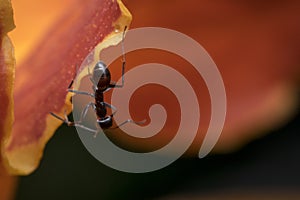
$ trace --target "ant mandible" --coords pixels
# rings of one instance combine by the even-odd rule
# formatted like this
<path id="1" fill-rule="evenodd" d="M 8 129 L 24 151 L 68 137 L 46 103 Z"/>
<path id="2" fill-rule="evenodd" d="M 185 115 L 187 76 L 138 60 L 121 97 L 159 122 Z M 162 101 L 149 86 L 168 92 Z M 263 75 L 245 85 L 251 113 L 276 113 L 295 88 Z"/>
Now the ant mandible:
<path id="1" fill-rule="evenodd" d="M 87 113 L 89 108 L 92 107 L 97 115 L 97 124 L 104 130 L 111 128 L 113 124 L 113 117 L 117 110 L 114 106 L 109 104 L 104 101 L 104 93 L 109 90 L 115 88 L 122 88 L 124 85 L 124 77 L 126 61 L 125 59 L 124 44 L 124 38 L 127 27 L 125 27 L 123 32 L 122 41 L 122 56 L 123 54 L 122 63 L 122 84 L 118 85 L 115 83 L 111 82 L 111 76 L 110 72 L 108 68 L 104 62 L 100 61 L 94 66 L 92 74 L 90 72 L 88 68 L 88 73 L 90 77 L 90 81 L 92 82 L 93 86 L 94 93 L 90 93 L 88 92 L 70 89 L 73 83 L 73 80 L 70 84 L 67 91 L 76 94 L 87 95 L 93 97 L 95 100 L 95 102 L 91 102 L 86 105 L 81 114 L 80 120 L 77 122 L 73 122 L 69 121 L 67 116 L 65 113 L 65 119 L 51 112 L 49 113 L 56 118 L 62 121 L 69 126 L 79 127 L 84 129 L 95 133 L 94 137 L 97 135 L 98 131 L 85 126 L 81 124 L 82 121 L 85 117 Z M 138 122 L 128 119 L 114 128 L 118 128 L 123 125 L 129 122 L 136 124 L 144 124 L 146 120 Z M 110 115 L 107 115 L 107 108 L 111 109 L 114 112 Z"/>

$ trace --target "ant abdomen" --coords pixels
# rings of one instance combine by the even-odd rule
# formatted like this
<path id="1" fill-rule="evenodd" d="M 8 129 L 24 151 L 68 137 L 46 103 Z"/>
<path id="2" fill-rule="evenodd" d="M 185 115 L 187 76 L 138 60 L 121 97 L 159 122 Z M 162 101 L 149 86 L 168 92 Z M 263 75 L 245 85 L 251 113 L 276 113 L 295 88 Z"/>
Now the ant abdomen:
<path id="1" fill-rule="evenodd" d="M 105 118 L 99 119 L 98 118 L 97 122 L 102 129 L 105 130 L 111 128 L 113 124 L 112 119 L 112 117 L 110 116 L 106 116 Z"/>

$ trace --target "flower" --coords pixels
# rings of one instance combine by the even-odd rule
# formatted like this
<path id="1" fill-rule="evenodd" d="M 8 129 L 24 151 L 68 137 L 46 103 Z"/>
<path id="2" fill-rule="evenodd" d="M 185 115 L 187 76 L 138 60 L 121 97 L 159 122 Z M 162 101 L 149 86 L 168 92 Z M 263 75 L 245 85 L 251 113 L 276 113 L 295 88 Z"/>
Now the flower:
<path id="1" fill-rule="evenodd" d="M 148 1 L 133 1 L 125 1 L 135 17 L 132 27 L 153 26 L 158 26 L 170 28 L 180 31 L 192 37 L 205 47 L 217 64 L 224 80 L 228 99 L 228 113 L 224 130 L 216 149 L 223 152 L 238 146 L 255 137 L 262 132 L 257 130 L 265 130 L 280 124 L 292 114 L 295 103 L 295 90 L 299 74 L 298 59 L 299 27 L 297 23 L 298 18 L 296 2 L 288 2 L 283 5 L 275 4 L 271 7 L 265 7 L 263 3 L 259 4 L 237 3 L 214 3 L 193 0 L 188 3 L 181 1 L 170 4 L 156 0 Z M 66 90 L 75 73 L 75 66 L 81 63 L 90 50 L 117 28 L 121 29 L 130 23 L 130 14 L 119 1 L 99 0 L 87 0 L 89 1 L 52 2 L 54 13 L 45 13 L 42 8 L 36 10 L 42 15 L 47 15 L 47 23 L 39 24 L 24 25 L 24 29 L 33 38 L 39 38 L 21 46 L 16 43 L 18 64 L 16 75 L 14 96 L 15 100 L 15 123 L 11 132 L 2 148 L 7 168 L 12 172 L 18 174 L 27 174 L 31 172 L 37 167 L 45 145 L 61 122 L 53 120 L 49 116 L 50 111 L 63 115 L 64 108 L 71 112 L 71 107 Z M 209 120 L 209 109 L 201 107 L 201 114 L 204 124 L 199 131 L 194 147 L 198 147 L 203 137 L 202 132 Z M 135 56 L 132 63 L 143 63 L 147 56 Z M 203 86 L 204 95 L 200 95 L 200 101 L 207 103 L 209 98 Z M 12 36 L 17 41 L 24 40 L 21 36 L 16 34 Z M 62 15 L 56 16 L 57 10 L 62 11 Z M 257 10 L 257 6 L 265 8 L 264 11 Z M 170 65 L 177 67 L 175 63 L 168 61 Z M 20 12 L 15 12 L 25 16 L 31 16 Z M 11 127 L 9 123 L 5 122 L 6 127 Z M 7 118 L 9 115 L 1 114 Z"/>
<path id="2" fill-rule="evenodd" d="M 10 90 L 0 97 L 2 102 L 1 109 L 1 116 L 5 118 L 0 122 L 5 125 L 4 129 L 0 133 L 4 137 L 1 144 L 2 152 L 2 161 L 10 173 L 17 174 L 29 174 L 37 167 L 42 155 L 45 145 L 57 128 L 62 122 L 50 117 L 50 112 L 55 112 L 59 114 L 63 114 L 65 110 L 69 113 L 71 110 L 71 104 L 66 89 L 74 77 L 76 72 L 75 66 L 83 60 L 90 50 L 92 50 L 98 43 L 102 42 L 116 34 L 118 30 L 130 25 L 131 16 L 121 1 L 103 0 L 89 0 L 87 1 L 74 1 L 63 4 L 60 2 L 56 6 L 64 8 L 59 18 L 59 23 L 54 24 L 47 32 L 39 45 L 20 61 L 16 70 L 16 75 L 14 89 L 14 98 L 15 104 L 12 108 L 12 89 L 14 65 L 13 54 L 10 62 L 2 62 L 1 71 L 10 72 L 9 74 L 1 77 L 1 85 L 6 84 L 3 89 Z M 10 43 L 5 34 L 13 28 L 12 17 L 12 10 L 10 6 L 10 1 L 3 1 L 3 5 L 8 5 L 10 14 L 11 23 L 5 23 L 10 21 L 4 18 L 2 31 L 5 42 L 3 53 L 12 52 Z M 34 29 L 34 25 L 27 25 L 27 29 L 38 31 L 38 29 Z M 14 123 L 12 127 L 13 112 L 14 108 Z M 18 52 L 18 43 L 15 48 Z M 4 112 L 3 109 L 10 109 Z M 2 16 L 6 17 L 5 12 Z M 27 0 L 26 4 L 30 5 Z"/>
<path id="3" fill-rule="evenodd" d="M 15 107 L 13 104 L 13 83 L 15 66 L 14 51 L 7 33 L 14 28 L 10 0 L 0 0 L 0 31 L 1 35 L 0 78 L 0 117 L 0 135 L 2 159 L 0 159 L 0 199 L 9 199 L 12 194 L 9 188 L 13 188 L 15 184 L 15 177 L 9 176 L 7 171 L 16 174 L 30 174 L 38 165 L 45 145 L 61 122 L 48 117 L 50 111 L 62 114 L 66 108 L 69 113 L 71 109 L 66 90 L 75 73 L 75 66 L 81 63 L 90 50 L 113 33 L 115 28 L 119 29 L 130 24 L 131 17 L 129 13 L 120 1 L 108 0 L 64 1 L 43 1 L 43 6 L 38 0 L 19 1 L 15 3 L 16 8 L 21 7 L 26 9 L 16 9 L 17 28 L 21 28 L 11 35 L 16 46 L 17 65 L 14 92 Z M 300 33 L 298 8 L 300 4 L 296 1 L 287 1 L 283 3 L 272 3 L 270 7 L 264 2 L 214 2 L 195 0 L 187 1 L 176 1 L 172 4 L 158 0 L 146 1 L 133 0 L 125 2 L 135 17 L 132 27 L 155 26 L 162 26 L 180 31 L 192 37 L 205 47 L 217 64 L 224 80 L 228 99 L 228 113 L 224 130 L 215 150 L 223 152 L 234 149 L 267 130 L 281 124 L 292 115 L 296 99 L 299 77 L 299 53 Z M 205 123 L 200 130 L 193 149 L 198 148 L 203 138 L 202 132 L 206 127 Z M 201 115 L 204 122 L 208 123 L 209 119 L 209 109 L 201 107 Z M 132 63 L 142 63 L 146 61 L 147 56 L 134 56 Z M 205 93 L 200 95 L 200 101 L 207 103 L 208 95 L 204 87 L 200 87 Z M 178 66 L 173 61 L 167 61 L 172 66 Z M 13 125 L 13 113 L 15 113 L 15 120 Z M 27 24 L 34 21 L 38 24 Z M 27 8 L 31 5 L 35 6 L 31 9 Z M 6 169 L 2 168 L 5 161 Z M 53 12 L 48 12 L 51 6 Z"/>
<path id="4" fill-rule="evenodd" d="M 296 112 L 298 99 L 300 67 L 299 57 L 300 31 L 299 21 L 300 17 L 298 13 L 300 3 L 296 1 L 274 2 L 230 2 L 226 1 L 218 2 L 199 0 L 164 2 L 157 0 L 146 1 L 132 0 L 123 0 L 132 13 L 134 17 L 130 28 L 149 26 L 170 28 L 188 35 L 204 47 L 214 60 L 222 76 L 225 86 L 227 98 L 227 114 L 224 129 L 213 151 L 222 153 L 235 150 L 252 140 L 265 134 L 270 130 L 282 126 Z M 200 127 L 191 152 L 197 152 L 202 142 L 210 120 L 210 107 L 209 96 L 205 84 L 193 81 L 193 71 L 186 67 L 186 63 L 165 54 L 147 52 L 143 54 L 133 55 L 130 61 L 130 54 L 127 59 L 133 66 L 143 63 L 158 61 L 181 71 L 190 76 L 199 99 L 201 114 Z M 172 136 L 164 136 L 153 143 L 167 143 Z M 172 118 L 173 110 L 167 110 Z M 166 106 L 172 107 L 170 103 Z"/>

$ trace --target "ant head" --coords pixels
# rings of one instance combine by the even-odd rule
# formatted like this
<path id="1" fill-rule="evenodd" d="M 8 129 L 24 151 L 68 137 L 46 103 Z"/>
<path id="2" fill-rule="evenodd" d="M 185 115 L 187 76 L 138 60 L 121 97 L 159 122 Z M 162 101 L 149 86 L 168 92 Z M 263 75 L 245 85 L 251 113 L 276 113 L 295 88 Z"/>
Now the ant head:
<path id="1" fill-rule="evenodd" d="M 101 61 L 99 61 L 95 66 L 93 70 L 92 77 L 92 78 L 95 83 L 99 83 L 97 85 L 98 89 L 103 90 L 107 89 L 108 85 L 109 86 L 111 79 L 110 71 L 108 69 L 106 65 L 106 64 Z"/>

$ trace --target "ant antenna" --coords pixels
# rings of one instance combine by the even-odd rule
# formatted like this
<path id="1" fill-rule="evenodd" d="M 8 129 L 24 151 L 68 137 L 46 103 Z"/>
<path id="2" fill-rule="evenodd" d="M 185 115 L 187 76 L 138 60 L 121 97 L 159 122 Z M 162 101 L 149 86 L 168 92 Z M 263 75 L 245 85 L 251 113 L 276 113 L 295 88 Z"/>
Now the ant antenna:
<path id="1" fill-rule="evenodd" d="M 122 51 L 123 57 L 122 62 L 125 63 L 126 62 L 125 55 L 124 42 L 125 34 L 127 27 L 126 25 L 123 32 L 122 41 Z"/>
<path id="2" fill-rule="evenodd" d="M 70 83 L 68 87 L 69 90 L 71 88 L 73 84 L 75 79 L 76 79 L 76 76 L 78 72 L 77 69 L 78 71 L 78 66 L 80 65 L 76 64 L 75 67 L 75 71 L 76 69 L 74 76 L 74 77 Z"/>

